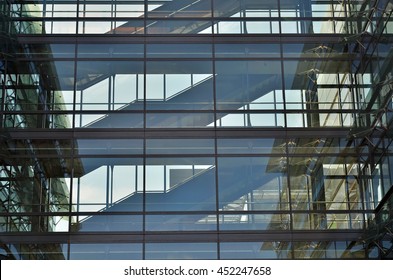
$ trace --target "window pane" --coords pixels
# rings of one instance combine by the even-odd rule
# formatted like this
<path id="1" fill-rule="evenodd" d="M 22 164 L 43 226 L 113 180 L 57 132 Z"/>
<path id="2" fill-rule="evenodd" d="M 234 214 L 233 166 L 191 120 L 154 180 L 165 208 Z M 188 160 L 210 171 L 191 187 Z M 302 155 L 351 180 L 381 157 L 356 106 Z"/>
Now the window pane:
<path id="1" fill-rule="evenodd" d="M 146 195 L 145 199 L 146 203 L 146 210 L 151 211 L 200 211 L 215 210 L 216 201 L 215 200 L 216 195 L 215 184 L 215 173 L 214 160 L 211 158 L 158 158 L 156 159 L 147 159 L 146 164 Z"/>
<path id="2" fill-rule="evenodd" d="M 146 243 L 146 259 L 175 259 L 179 260 L 194 259 L 217 259 L 217 243 Z"/>
<path id="3" fill-rule="evenodd" d="M 274 160 L 278 160 L 281 158 L 255 157 L 228 157 L 228 158 L 218 158 L 218 171 L 219 207 L 221 211 L 234 210 L 239 211 L 262 210 L 273 210 L 288 209 L 288 193 L 286 178 L 281 172 Z"/>

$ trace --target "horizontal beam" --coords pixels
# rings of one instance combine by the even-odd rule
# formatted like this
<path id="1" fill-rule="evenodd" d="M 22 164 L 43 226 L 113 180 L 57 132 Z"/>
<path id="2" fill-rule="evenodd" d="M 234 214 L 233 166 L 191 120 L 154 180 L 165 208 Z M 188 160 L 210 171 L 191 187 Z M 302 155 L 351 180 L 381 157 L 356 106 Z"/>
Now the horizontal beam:
<path id="1" fill-rule="evenodd" d="M 175 129 L 166 128 L 148 129 L 108 129 L 104 128 L 90 129 L 23 129 L 7 130 L 6 132 L 0 131 L 0 135 L 6 135 L 5 140 L 18 139 L 132 139 L 155 138 L 222 138 L 240 138 L 238 137 L 255 138 L 259 137 L 266 138 L 308 138 L 312 137 L 319 138 L 323 137 L 330 138 L 347 138 L 350 128 L 334 128 L 330 127 L 326 128 L 276 128 L 272 127 L 266 128 L 257 127 L 255 128 L 203 128 L 187 129 L 183 128 Z"/>
<path id="2" fill-rule="evenodd" d="M 32 243 L 36 244 L 55 243 L 116 243 L 140 243 L 144 242 L 148 243 L 171 242 L 254 242 L 277 241 L 291 241 L 295 242 L 314 241 L 353 241 L 360 240 L 363 234 L 363 230 L 329 230 L 327 231 L 264 231 L 218 232 L 214 231 L 204 232 L 148 232 L 144 233 L 124 232 L 92 233 L 87 232 L 73 233 L 53 233 L 49 234 L 39 233 L 20 233 L 15 234 L 9 233 L 3 233 L 0 239 L 1 243 L 20 244 L 27 244 Z"/>

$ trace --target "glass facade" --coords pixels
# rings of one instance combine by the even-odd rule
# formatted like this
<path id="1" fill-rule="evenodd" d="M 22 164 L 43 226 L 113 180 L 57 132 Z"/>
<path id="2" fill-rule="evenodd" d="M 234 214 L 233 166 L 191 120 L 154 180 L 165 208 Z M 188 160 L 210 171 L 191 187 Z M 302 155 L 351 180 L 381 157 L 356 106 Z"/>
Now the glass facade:
<path id="1" fill-rule="evenodd" d="M 393 258 L 393 187 L 393 108 L 392 104 L 393 88 L 393 2 L 387 0 L 2 0 L 1 5 L 0 76 L 1 80 L 0 109 L 0 254 L 3 259 L 363 259 Z"/>

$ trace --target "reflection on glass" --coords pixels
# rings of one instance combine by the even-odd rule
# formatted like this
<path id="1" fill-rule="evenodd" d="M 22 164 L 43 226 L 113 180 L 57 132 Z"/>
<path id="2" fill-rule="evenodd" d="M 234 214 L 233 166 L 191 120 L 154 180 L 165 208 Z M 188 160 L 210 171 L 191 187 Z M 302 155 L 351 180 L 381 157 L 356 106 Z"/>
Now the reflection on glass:
<path id="1" fill-rule="evenodd" d="M 219 219 L 220 225 L 219 225 L 221 230 L 265 230 L 276 230 L 285 231 L 290 229 L 290 219 L 288 214 L 248 214 L 232 214 L 220 215 Z M 228 210 L 234 210 L 233 208 Z"/>
<path id="2" fill-rule="evenodd" d="M 145 196 L 146 206 L 146 210 L 151 211 L 211 211 L 216 209 L 215 170 L 213 158 L 159 158 L 155 159 L 147 159 L 145 190 L 147 192 Z"/>
<path id="3" fill-rule="evenodd" d="M 141 232 L 143 228 L 142 220 L 143 221 L 142 216 L 136 215 L 99 215 L 95 214 L 87 217 L 78 217 L 78 222 L 71 224 L 72 231 L 81 232 L 117 232 L 121 231 L 136 232 Z"/>
<path id="4" fill-rule="evenodd" d="M 147 101 L 146 108 L 149 110 L 209 110 L 213 109 L 213 86 L 212 63 L 207 61 L 169 61 L 165 62 L 157 61 L 147 62 L 147 69 L 148 73 L 146 76 L 146 95 Z"/>
<path id="5" fill-rule="evenodd" d="M 286 259 L 365 258 L 365 247 L 369 258 L 382 258 L 390 241 L 383 232 L 391 219 L 392 165 L 391 149 L 392 97 L 391 45 L 388 40 L 393 26 L 390 16 L 391 4 L 386 1 L 347 1 L 165 0 L 92 0 L 12 1 L 1 1 L 3 36 L 0 46 L 1 116 L 0 155 L 0 197 L 3 213 L 0 218 L 0 230 L 15 239 L 23 232 L 28 233 L 31 244 L 1 244 L 1 256 L 30 259 L 44 258 L 67 259 L 213 258 Z M 78 239 L 87 237 L 89 244 L 57 244 L 46 244 L 41 241 L 46 238 L 68 238 L 67 231 Z M 355 240 L 326 241 L 341 238 L 336 232 L 353 234 Z M 187 243 L 174 243 L 177 236 Z M 255 36 L 255 34 L 279 34 L 275 36 Z M 125 240 L 149 244 L 127 244 Z M 325 241 L 313 240 L 322 237 Z"/>
<path id="6" fill-rule="evenodd" d="M 286 241 L 267 241 L 263 242 L 220 242 L 220 258 L 223 259 L 287 259 L 291 258 L 291 243 Z"/>
<path id="7" fill-rule="evenodd" d="M 73 201 L 75 205 L 72 211 L 92 211 L 111 212 L 142 211 L 143 193 L 143 167 L 141 158 L 131 158 L 84 157 L 75 159 L 74 166 L 75 177 L 73 181 Z"/>
<path id="8" fill-rule="evenodd" d="M 205 127 L 210 124 L 214 121 L 214 113 L 193 113 L 146 113 L 146 127 L 153 128 L 190 128 L 194 127 L 196 128 L 201 127 Z"/>
<path id="9" fill-rule="evenodd" d="M 216 243 L 147 243 L 145 248 L 146 252 L 146 259 L 175 259 L 179 260 L 196 259 L 217 259 L 217 247 Z"/>
<path id="10" fill-rule="evenodd" d="M 239 211 L 258 210 L 271 210 L 288 209 L 288 198 L 286 176 L 281 174 L 281 170 L 276 169 L 276 163 L 267 157 L 239 157 L 233 158 L 218 158 L 218 174 L 219 208 L 223 210 L 235 210 Z"/>
<path id="11" fill-rule="evenodd" d="M 119 260 L 142 259 L 142 244 L 134 243 L 83 243 L 79 244 L 75 243 L 70 243 L 70 254 L 69 259 L 72 260 Z"/>
<path id="12" fill-rule="evenodd" d="M 75 127 L 92 129 L 103 128 L 143 128 L 144 119 L 143 114 L 139 113 L 128 113 L 117 111 L 118 112 L 113 112 L 106 114 L 102 114 L 98 115 L 93 113 L 79 114 L 75 115 Z"/>
<path id="13" fill-rule="evenodd" d="M 201 32 L 205 32 L 209 29 L 211 25 L 211 21 L 197 20 L 178 20 L 160 19 L 153 21 L 147 21 L 147 26 L 146 33 L 149 34 L 197 34 Z"/>
<path id="14" fill-rule="evenodd" d="M 146 153 L 149 154 L 214 154 L 214 139 L 146 139 Z"/>
<path id="15" fill-rule="evenodd" d="M 177 215 L 173 214 L 173 215 L 168 214 L 166 215 L 147 215 L 145 222 L 145 229 L 148 231 L 207 231 L 211 231 L 216 230 L 217 224 L 215 216 L 211 217 L 207 220 L 206 215 L 202 214 Z"/>
<path id="16" fill-rule="evenodd" d="M 242 138 L 236 138 L 232 139 L 218 139 L 217 144 L 218 154 L 260 154 L 281 153 L 285 153 L 285 150 L 280 149 L 277 144 L 281 142 L 280 139 L 268 138 L 264 139 Z"/>
<path id="17" fill-rule="evenodd" d="M 281 67 L 279 61 L 216 61 L 216 90 L 217 108 L 221 110 L 236 110 L 242 108 L 246 111 L 250 109 L 249 105 L 255 102 L 255 104 L 262 103 L 269 103 L 274 104 L 275 100 L 274 95 L 269 93 L 282 87 L 280 79 L 281 71 Z M 268 94 L 270 94 L 269 100 L 260 100 L 260 98 Z"/>
<path id="18" fill-rule="evenodd" d="M 207 17 L 211 16 L 211 0 L 189 1 L 163 1 L 147 0 L 148 10 L 147 17 L 153 17 L 161 18 L 176 17 L 186 18 L 188 17 L 192 18 L 201 17 Z"/>
<path id="19" fill-rule="evenodd" d="M 143 58 L 143 44 L 78 44 L 78 57 L 83 58 Z"/>
<path id="20" fill-rule="evenodd" d="M 7 244 L 3 244 L 0 250 L 3 260 L 37 260 L 37 256 L 40 256 L 39 260 L 67 260 L 67 253 L 69 245 L 65 243 L 51 243 L 43 241 L 45 242 L 33 243 L 35 242 L 23 243 Z"/>
<path id="21" fill-rule="evenodd" d="M 247 105 L 240 108 L 242 109 L 237 111 L 228 113 L 224 112 L 220 112 L 217 116 L 219 118 L 216 123 L 218 127 L 262 127 L 266 128 L 279 127 L 285 127 L 284 114 L 282 113 L 244 113 L 241 111 L 247 110 L 247 106 L 249 108 L 252 106 Z"/>
<path id="22" fill-rule="evenodd" d="M 263 1 L 241 0 L 230 0 L 232 1 L 224 0 L 213 0 L 213 8 L 214 16 L 219 17 L 226 17 L 230 16 L 235 17 L 260 17 L 277 16 L 278 6 L 277 0 L 267 1 Z M 294 3 L 288 4 L 295 7 L 296 5 Z M 285 5 L 288 5 L 287 2 Z"/>
<path id="23" fill-rule="evenodd" d="M 231 20 L 223 20 L 219 22 L 213 26 L 214 32 L 216 34 L 278 34 L 280 29 L 279 28 L 279 21 L 273 21 L 268 18 L 263 18 L 259 21 L 251 20 L 247 20 L 237 19 L 235 22 L 233 17 Z"/>
<path id="24" fill-rule="evenodd" d="M 146 53 L 147 57 L 152 58 L 208 58 L 212 57 L 212 44 L 202 44 L 197 42 L 196 44 L 184 44 L 186 43 L 178 44 L 149 44 L 145 47 L 147 48 Z"/>
<path id="25" fill-rule="evenodd" d="M 80 155 L 109 155 L 113 154 L 122 155 L 138 155 L 143 153 L 143 139 L 78 139 L 76 145 L 76 152 Z"/>
<path id="26" fill-rule="evenodd" d="M 234 43 L 232 44 L 215 44 L 215 56 L 218 58 L 243 58 L 248 57 L 257 58 L 265 58 L 278 57 L 280 56 L 279 45 L 277 44 L 268 44 L 264 43 L 258 44 L 251 44 L 253 43 L 245 44 Z"/>

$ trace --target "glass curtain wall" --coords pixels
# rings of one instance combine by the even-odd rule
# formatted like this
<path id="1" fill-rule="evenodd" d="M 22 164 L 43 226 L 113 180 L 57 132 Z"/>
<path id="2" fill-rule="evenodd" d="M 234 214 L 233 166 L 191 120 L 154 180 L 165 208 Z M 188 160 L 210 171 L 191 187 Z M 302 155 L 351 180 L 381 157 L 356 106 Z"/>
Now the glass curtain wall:
<path id="1" fill-rule="evenodd" d="M 392 193 L 392 41 L 392 2 L 385 0 L 350 1 L 344 0 L 75 0 L 18 1 L 4 0 L 1 5 L 0 77 L 1 81 L 0 139 L 1 257 L 13 259 L 290 259 L 388 258 L 387 235 L 380 234 L 391 229 L 390 217 L 376 233 L 374 227 L 380 208 L 391 210 L 387 197 Z"/>

